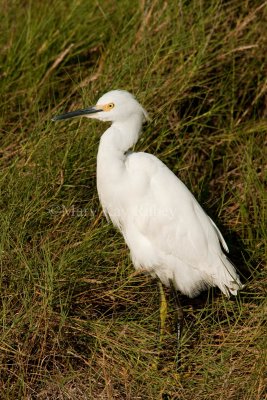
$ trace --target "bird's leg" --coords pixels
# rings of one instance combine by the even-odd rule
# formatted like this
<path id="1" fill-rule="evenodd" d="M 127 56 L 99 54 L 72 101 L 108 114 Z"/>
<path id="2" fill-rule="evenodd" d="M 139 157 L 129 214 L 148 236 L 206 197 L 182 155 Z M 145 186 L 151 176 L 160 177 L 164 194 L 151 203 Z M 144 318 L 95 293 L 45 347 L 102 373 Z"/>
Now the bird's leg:
<path id="1" fill-rule="evenodd" d="M 159 308 L 160 316 L 159 336 L 159 340 L 157 345 L 158 351 L 158 355 L 154 360 L 152 366 L 154 369 L 158 369 L 160 356 L 161 356 L 163 337 L 164 339 L 165 323 L 167 315 L 167 303 L 162 283 L 158 280 L 158 285 L 160 297 L 160 310 Z"/>
<path id="2" fill-rule="evenodd" d="M 172 293 L 173 298 L 174 297 L 176 308 L 176 323 L 177 343 L 177 353 L 178 361 L 177 365 L 179 366 L 180 362 L 180 351 L 181 339 L 184 321 L 184 313 L 180 302 L 179 295 L 177 291 L 174 286 L 173 282 L 170 279 L 170 285 Z"/>
<path id="3" fill-rule="evenodd" d="M 158 280 L 158 284 L 160 295 L 160 336 L 159 340 L 160 344 L 162 343 L 164 335 L 165 323 L 167 315 L 167 303 L 163 287 L 162 283 L 159 281 Z"/>

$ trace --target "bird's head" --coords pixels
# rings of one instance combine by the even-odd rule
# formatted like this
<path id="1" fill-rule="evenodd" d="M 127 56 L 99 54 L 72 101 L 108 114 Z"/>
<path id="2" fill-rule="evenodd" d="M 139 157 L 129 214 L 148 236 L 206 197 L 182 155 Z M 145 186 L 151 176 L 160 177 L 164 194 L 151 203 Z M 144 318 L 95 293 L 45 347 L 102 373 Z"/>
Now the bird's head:
<path id="1" fill-rule="evenodd" d="M 121 122 L 127 120 L 133 116 L 137 116 L 141 117 L 143 122 L 148 119 L 148 114 L 144 109 L 138 102 L 133 95 L 126 91 L 122 90 L 113 90 L 108 92 L 101 97 L 94 106 L 84 109 L 74 111 L 56 116 L 52 119 L 53 121 L 62 120 L 73 118 L 79 116 L 84 116 L 88 118 L 92 118 L 104 121 L 117 122 Z"/>

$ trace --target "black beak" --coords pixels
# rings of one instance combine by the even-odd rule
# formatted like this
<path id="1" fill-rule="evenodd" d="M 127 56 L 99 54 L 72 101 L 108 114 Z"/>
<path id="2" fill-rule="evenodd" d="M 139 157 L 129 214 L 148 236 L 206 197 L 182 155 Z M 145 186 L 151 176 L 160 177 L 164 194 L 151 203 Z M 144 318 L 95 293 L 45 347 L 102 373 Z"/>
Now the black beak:
<path id="1" fill-rule="evenodd" d="M 58 115 L 52 118 L 52 121 L 64 120 L 72 118 L 79 116 L 84 116 L 90 114 L 92 114 L 103 111 L 102 109 L 98 108 L 95 106 L 85 109 L 82 109 L 71 112 L 64 114 Z"/>

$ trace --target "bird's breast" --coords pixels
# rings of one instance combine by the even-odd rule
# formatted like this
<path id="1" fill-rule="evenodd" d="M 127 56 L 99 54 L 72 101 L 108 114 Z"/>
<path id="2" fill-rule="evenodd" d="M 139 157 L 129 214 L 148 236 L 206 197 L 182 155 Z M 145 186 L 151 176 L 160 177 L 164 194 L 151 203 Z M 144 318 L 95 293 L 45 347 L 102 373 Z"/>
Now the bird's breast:
<path id="1" fill-rule="evenodd" d="M 115 176 L 111 174 L 107 174 L 100 170 L 97 172 L 97 188 L 100 201 L 104 211 L 109 217 L 115 226 L 119 227 L 122 230 L 129 222 L 129 220 L 135 218 L 135 214 L 140 211 L 140 208 L 145 200 L 149 186 L 148 178 L 144 175 L 134 174 L 129 173 L 126 168 L 120 176 Z M 140 200 L 142 204 L 140 206 Z"/>

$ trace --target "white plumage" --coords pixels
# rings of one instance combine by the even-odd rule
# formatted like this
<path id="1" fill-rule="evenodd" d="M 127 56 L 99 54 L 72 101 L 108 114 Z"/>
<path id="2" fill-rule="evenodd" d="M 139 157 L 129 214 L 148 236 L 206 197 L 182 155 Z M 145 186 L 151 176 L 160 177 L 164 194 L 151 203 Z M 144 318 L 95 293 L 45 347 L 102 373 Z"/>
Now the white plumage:
<path id="1" fill-rule="evenodd" d="M 105 214 L 122 233 L 131 253 L 132 260 L 136 269 L 141 269 L 160 279 L 167 287 L 172 281 L 176 289 L 190 297 L 194 297 L 205 288 L 212 286 L 218 286 L 225 295 L 236 294 L 238 289 L 242 287 L 241 283 L 234 267 L 221 249 L 221 245 L 227 253 L 229 251 L 220 231 L 203 210 L 195 198 L 183 183 L 155 156 L 143 152 L 129 153 L 128 151 L 137 141 L 140 135 L 142 124 L 147 117 L 147 113 L 130 93 L 120 90 L 114 90 L 103 95 L 94 107 L 58 116 L 53 119 L 64 119 L 80 115 L 105 121 L 112 121 L 111 125 L 104 133 L 101 138 L 97 158 L 97 187 L 100 200 Z"/>

